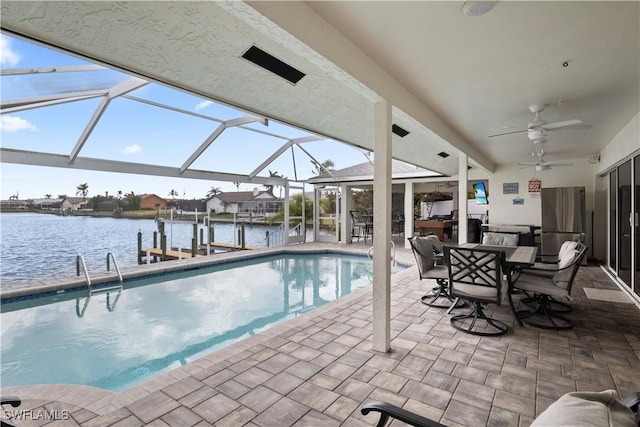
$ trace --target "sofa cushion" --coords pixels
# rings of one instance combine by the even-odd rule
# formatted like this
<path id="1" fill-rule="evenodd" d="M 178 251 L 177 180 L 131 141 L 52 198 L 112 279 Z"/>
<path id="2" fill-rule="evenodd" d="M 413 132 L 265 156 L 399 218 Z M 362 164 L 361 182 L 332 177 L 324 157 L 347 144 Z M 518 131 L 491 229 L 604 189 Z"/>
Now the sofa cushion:
<path id="1" fill-rule="evenodd" d="M 617 393 L 613 390 L 607 390 L 602 392 L 575 392 L 566 394 L 552 404 L 533 421 L 530 427 L 547 427 L 551 426 L 564 427 L 572 426 L 591 427 L 637 427 L 635 416 L 631 410 L 617 401 Z"/>

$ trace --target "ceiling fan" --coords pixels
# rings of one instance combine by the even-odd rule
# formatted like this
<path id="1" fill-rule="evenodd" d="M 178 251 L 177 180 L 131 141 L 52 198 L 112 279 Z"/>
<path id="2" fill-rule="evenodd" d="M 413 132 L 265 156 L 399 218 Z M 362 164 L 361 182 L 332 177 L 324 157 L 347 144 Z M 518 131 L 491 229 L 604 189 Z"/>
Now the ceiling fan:
<path id="1" fill-rule="evenodd" d="M 570 127 L 571 128 L 590 128 L 592 125 L 582 125 L 583 122 L 577 119 L 573 119 L 560 122 L 552 123 L 548 124 L 538 116 L 547 105 L 541 104 L 536 105 L 530 105 L 529 110 L 536 115 L 535 116 L 534 121 L 528 124 L 527 129 L 518 130 L 514 131 L 491 135 L 489 137 L 495 137 L 518 133 L 527 132 L 528 137 L 531 141 L 538 142 L 543 141 L 547 135 L 547 131 Z"/>
<path id="2" fill-rule="evenodd" d="M 572 166 L 572 163 L 554 163 L 545 161 L 544 154 L 540 154 L 540 161 L 536 163 L 519 163 L 518 166 L 531 167 L 535 167 L 536 171 L 540 172 L 550 170 L 554 167 L 561 166 Z"/>

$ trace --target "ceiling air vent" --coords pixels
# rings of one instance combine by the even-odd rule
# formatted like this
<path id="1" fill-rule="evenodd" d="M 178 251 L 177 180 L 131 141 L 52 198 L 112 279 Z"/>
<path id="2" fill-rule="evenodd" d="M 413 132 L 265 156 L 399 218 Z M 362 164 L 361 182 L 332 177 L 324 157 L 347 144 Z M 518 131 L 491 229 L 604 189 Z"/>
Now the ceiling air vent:
<path id="1" fill-rule="evenodd" d="M 395 124 L 393 124 L 392 127 L 392 132 L 397 135 L 401 137 L 404 137 L 410 133 L 410 132 Z"/>
<path id="2" fill-rule="evenodd" d="M 282 61 L 259 48 L 254 45 L 249 48 L 241 57 L 285 79 L 294 85 L 303 78 L 305 74 Z"/>
<path id="3" fill-rule="evenodd" d="M 440 152 L 439 154 L 438 152 L 438 156 L 443 157 L 441 158 L 446 158 L 450 156 L 448 153 L 444 152 Z"/>

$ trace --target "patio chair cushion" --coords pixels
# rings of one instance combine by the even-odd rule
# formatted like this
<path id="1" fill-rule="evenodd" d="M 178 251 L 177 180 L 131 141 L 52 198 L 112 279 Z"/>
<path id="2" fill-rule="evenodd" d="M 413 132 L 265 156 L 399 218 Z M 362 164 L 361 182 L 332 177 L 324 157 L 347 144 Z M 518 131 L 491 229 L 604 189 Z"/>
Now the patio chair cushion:
<path id="1" fill-rule="evenodd" d="M 518 246 L 519 235 L 515 233 L 484 232 L 483 235 L 483 239 L 482 244 L 487 245 L 514 246 Z"/>
<path id="2" fill-rule="evenodd" d="M 456 295 L 463 299 L 471 297 L 481 299 L 487 299 L 491 300 L 496 298 L 499 290 L 495 287 L 480 286 L 468 284 L 456 284 Z"/>
<path id="3" fill-rule="evenodd" d="M 575 251 L 579 242 L 577 241 L 565 241 L 561 246 L 561 247 L 558 254 L 558 259 L 562 259 L 566 254 L 566 253 L 571 251 Z"/>
<path id="4" fill-rule="evenodd" d="M 423 273 L 434 268 L 436 261 L 435 252 L 442 252 L 442 245 L 436 236 L 432 235 L 426 236 L 417 236 L 413 238 L 413 242 L 418 253 L 421 255 L 418 260 L 421 264 L 420 269 Z"/>
<path id="5" fill-rule="evenodd" d="M 538 275 L 528 274 L 521 274 L 514 285 L 519 289 L 535 293 L 536 294 L 543 294 L 558 298 L 566 297 L 568 284 L 567 282 L 560 282 L 560 285 L 556 285 L 552 278 Z"/>
<path id="6" fill-rule="evenodd" d="M 637 427 L 635 416 L 632 411 L 617 400 L 617 394 L 613 389 L 600 392 L 575 392 L 566 394 L 552 404 L 533 421 L 530 427 L 555 426 L 565 426 L 602 427 L 606 426 L 613 427 Z"/>
<path id="7" fill-rule="evenodd" d="M 566 289 L 568 288 L 569 281 L 571 280 L 572 273 L 573 268 L 566 268 L 576 261 L 576 259 L 579 255 L 580 251 L 576 249 L 567 250 L 559 260 L 558 267 L 560 269 L 553 277 L 553 281 L 555 285 L 561 288 Z"/>

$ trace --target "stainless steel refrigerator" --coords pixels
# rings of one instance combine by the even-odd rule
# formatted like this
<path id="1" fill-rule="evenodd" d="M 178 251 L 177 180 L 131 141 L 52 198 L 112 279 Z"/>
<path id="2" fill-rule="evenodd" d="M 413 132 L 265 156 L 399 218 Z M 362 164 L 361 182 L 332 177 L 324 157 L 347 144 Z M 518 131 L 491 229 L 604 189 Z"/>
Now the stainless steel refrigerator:
<path id="1" fill-rule="evenodd" d="M 557 188 L 541 188 L 542 213 L 541 236 L 541 253 L 546 260 L 555 259 L 563 242 L 577 238 L 585 240 L 586 226 L 585 187 L 561 187 Z"/>

